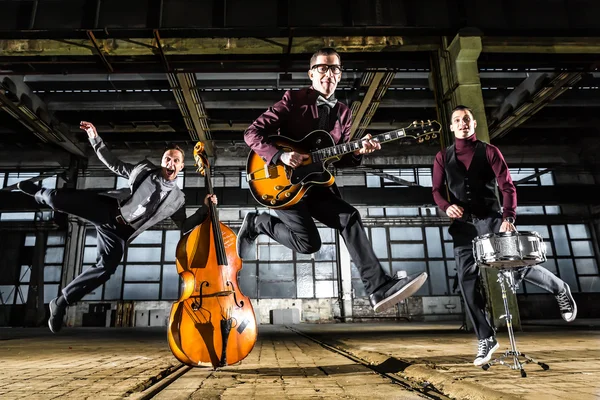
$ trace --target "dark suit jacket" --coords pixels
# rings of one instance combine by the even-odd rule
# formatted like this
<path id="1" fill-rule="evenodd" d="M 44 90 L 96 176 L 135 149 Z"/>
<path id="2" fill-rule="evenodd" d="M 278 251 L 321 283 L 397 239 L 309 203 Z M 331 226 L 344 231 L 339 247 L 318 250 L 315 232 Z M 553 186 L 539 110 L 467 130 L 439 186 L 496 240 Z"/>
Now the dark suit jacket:
<path id="1" fill-rule="evenodd" d="M 130 197 L 134 188 L 151 173 L 156 171 L 161 168 L 146 160 L 140 162 L 134 165 L 120 160 L 108 149 L 102 139 L 98 137 L 89 141 L 100 160 L 114 173 L 128 179 L 129 186 L 120 189 L 103 192 L 102 194 L 116 199 L 120 201 L 124 200 Z M 144 231 L 161 221 L 169 217 L 173 220 L 182 231 L 183 235 L 187 233 L 203 222 L 208 214 L 208 208 L 203 204 L 194 214 L 189 217 L 186 216 L 185 207 L 185 195 L 176 185 L 161 203 L 152 216 L 139 228 L 134 232 L 130 238 L 132 240 Z"/>
<path id="2" fill-rule="evenodd" d="M 245 132 L 244 137 L 245 141 L 250 147 L 255 152 L 266 162 L 270 163 L 279 150 L 266 142 L 268 136 L 279 134 L 297 140 L 302 138 L 318 128 L 318 113 L 316 102 L 319 93 L 311 87 L 295 91 L 286 91 L 283 98 L 257 118 Z M 331 111 L 331 115 L 337 118 L 330 118 L 330 124 L 327 130 L 331 135 L 337 145 L 349 141 L 352 122 L 351 110 L 344 104 L 338 101 Z M 355 156 L 351 152 L 333 165 L 337 167 L 354 166 L 360 164 L 363 156 Z"/>

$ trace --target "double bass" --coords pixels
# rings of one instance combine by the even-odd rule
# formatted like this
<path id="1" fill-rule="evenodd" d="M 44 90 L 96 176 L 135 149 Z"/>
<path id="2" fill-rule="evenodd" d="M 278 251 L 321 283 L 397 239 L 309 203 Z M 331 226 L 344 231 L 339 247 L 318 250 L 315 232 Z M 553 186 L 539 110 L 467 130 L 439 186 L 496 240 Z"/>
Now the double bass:
<path id="1" fill-rule="evenodd" d="M 176 253 L 177 270 L 183 282 L 182 296 L 172 305 L 168 327 L 168 341 L 171 351 L 178 360 L 190 366 L 199 366 L 205 363 L 211 363 L 214 369 L 239 362 L 247 356 L 253 348 L 257 337 L 257 325 L 251 301 L 241 291 L 238 284 L 237 276 L 242 267 L 242 262 L 236 251 L 236 234 L 226 225 L 220 222 L 215 204 L 209 201 L 209 214 L 204 222 L 182 237 L 178 243 Z M 209 163 L 201 141 L 194 146 L 194 157 L 199 173 L 205 176 L 208 193 L 214 193 L 213 189 Z"/>

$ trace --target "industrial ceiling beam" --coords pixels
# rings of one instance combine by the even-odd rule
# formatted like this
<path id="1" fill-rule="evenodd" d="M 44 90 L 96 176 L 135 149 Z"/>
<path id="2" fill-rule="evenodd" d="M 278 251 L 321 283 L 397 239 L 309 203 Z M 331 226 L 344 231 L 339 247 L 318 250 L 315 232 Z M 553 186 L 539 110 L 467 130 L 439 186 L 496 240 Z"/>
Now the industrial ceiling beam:
<path id="1" fill-rule="evenodd" d="M 271 54 L 275 55 L 286 54 L 301 54 L 312 53 L 322 47 L 334 47 L 341 53 L 366 52 L 378 52 L 391 47 L 398 51 L 430 51 L 438 49 L 437 38 L 420 38 L 404 44 L 404 38 L 397 36 L 327 36 L 325 37 L 297 37 L 291 42 L 289 37 L 256 38 L 252 37 L 241 38 L 237 37 L 225 38 L 161 38 L 162 50 L 166 56 L 173 55 L 240 55 Z M 43 56 L 47 57 L 58 56 L 83 56 L 98 55 L 97 47 L 105 57 L 148 56 L 156 55 L 156 38 L 140 38 L 122 39 L 116 38 L 96 39 L 93 47 L 89 45 L 89 40 L 73 39 L 62 41 L 50 39 L 0 39 L 0 52 L 3 56 L 18 57 Z"/>
<path id="2" fill-rule="evenodd" d="M 350 140 L 357 138 L 362 137 L 378 107 L 382 98 L 389 87 L 394 77 L 394 72 L 380 72 L 368 71 L 363 74 L 361 82 L 361 86 L 368 86 L 367 91 L 361 100 L 352 103 L 351 108 L 353 122 L 351 127 Z"/>
<path id="3" fill-rule="evenodd" d="M 50 142 L 79 157 L 85 157 L 85 153 L 76 142 L 66 127 L 62 128 L 60 122 L 57 121 L 48 110 L 47 106 L 36 94 L 32 92 L 28 85 L 24 83 L 23 77 L 17 76 L 4 77 L 0 76 L 0 107 L 30 131 L 44 143 Z"/>
<path id="4" fill-rule="evenodd" d="M 526 53 L 549 54 L 596 54 L 600 53 L 600 38 L 596 37 L 580 37 L 578 38 L 570 37 L 505 37 L 482 36 L 482 53 Z"/>
<path id="5" fill-rule="evenodd" d="M 547 105 L 582 79 L 583 74 L 578 72 L 560 72 L 549 83 L 540 89 L 529 99 L 528 99 L 511 112 L 506 114 L 504 118 L 496 123 L 492 126 L 490 126 L 489 133 L 490 140 L 506 135 L 511 130 L 522 124 Z"/>

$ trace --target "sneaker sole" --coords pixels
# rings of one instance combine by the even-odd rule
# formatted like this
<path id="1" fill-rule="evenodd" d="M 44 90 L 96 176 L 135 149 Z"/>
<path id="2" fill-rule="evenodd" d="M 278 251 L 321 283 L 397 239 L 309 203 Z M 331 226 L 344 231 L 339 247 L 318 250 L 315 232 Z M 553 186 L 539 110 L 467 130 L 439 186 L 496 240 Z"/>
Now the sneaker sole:
<path id="1" fill-rule="evenodd" d="M 568 285 L 567 288 L 568 295 L 572 300 L 573 298 L 573 308 L 572 317 L 567 319 L 568 318 L 564 318 L 564 315 L 562 315 L 564 320 L 567 322 L 571 322 L 575 320 L 576 319 L 577 311 L 577 306 L 575 301 L 570 290 L 570 288 Z"/>
<path id="2" fill-rule="evenodd" d="M 495 346 L 492 348 L 488 354 L 488 356 L 484 358 L 480 361 L 474 361 L 473 363 L 474 365 L 479 367 L 486 364 L 490 361 L 493 354 L 499 347 L 499 343 L 497 342 Z"/>
<path id="3" fill-rule="evenodd" d="M 241 244 L 239 232 L 243 231 L 245 228 L 247 229 L 248 220 L 250 213 L 247 213 L 243 221 L 237 236 L 236 241 L 236 252 L 239 258 L 242 259 L 241 248 Z"/>
<path id="4" fill-rule="evenodd" d="M 393 295 L 383 300 L 376 304 L 373 308 L 375 312 L 385 311 L 391 308 L 401 301 L 409 297 L 418 291 L 427 279 L 428 276 L 426 272 L 424 272 L 416 278 L 411 282 Z"/>
<path id="5" fill-rule="evenodd" d="M 49 328 L 52 333 L 56 333 L 61 330 L 59 329 L 55 331 L 52 326 L 51 320 L 54 313 L 55 308 L 53 310 L 53 305 L 56 307 L 54 302 L 52 301 L 49 303 L 50 317 L 48 320 L 48 324 Z M 61 322 L 62 324 L 62 321 Z"/>

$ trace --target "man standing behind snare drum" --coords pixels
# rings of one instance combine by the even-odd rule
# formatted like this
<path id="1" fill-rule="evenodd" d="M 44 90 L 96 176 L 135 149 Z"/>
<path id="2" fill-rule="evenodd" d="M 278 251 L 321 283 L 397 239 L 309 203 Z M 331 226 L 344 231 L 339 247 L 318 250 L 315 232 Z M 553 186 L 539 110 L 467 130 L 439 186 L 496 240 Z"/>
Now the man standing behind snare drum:
<path id="1" fill-rule="evenodd" d="M 473 365 L 481 366 L 489 362 L 493 353 L 499 346 L 495 337 L 495 333 L 484 313 L 485 302 L 477 287 L 479 269 L 475 262 L 471 243 L 477 236 L 492 233 L 515 231 L 514 223 L 516 215 L 517 199 L 515 186 L 512 181 L 508 167 L 498 147 L 477 140 L 475 130 L 477 123 L 470 108 L 460 105 L 452 111 L 450 128 L 455 137 L 455 143 L 436 155 L 433 170 L 433 196 L 436 203 L 453 221 L 449 229 L 449 234 L 453 237 L 454 249 L 458 279 L 466 310 L 479 340 L 477 354 Z M 576 318 L 577 308 L 568 285 L 545 268 L 537 265 L 522 270 L 523 279 L 542 288 L 556 296 L 563 319 L 569 323 Z M 495 188 L 497 183 L 502 195 L 502 214 Z M 446 182 L 450 196 L 450 203 L 444 197 Z"/>

